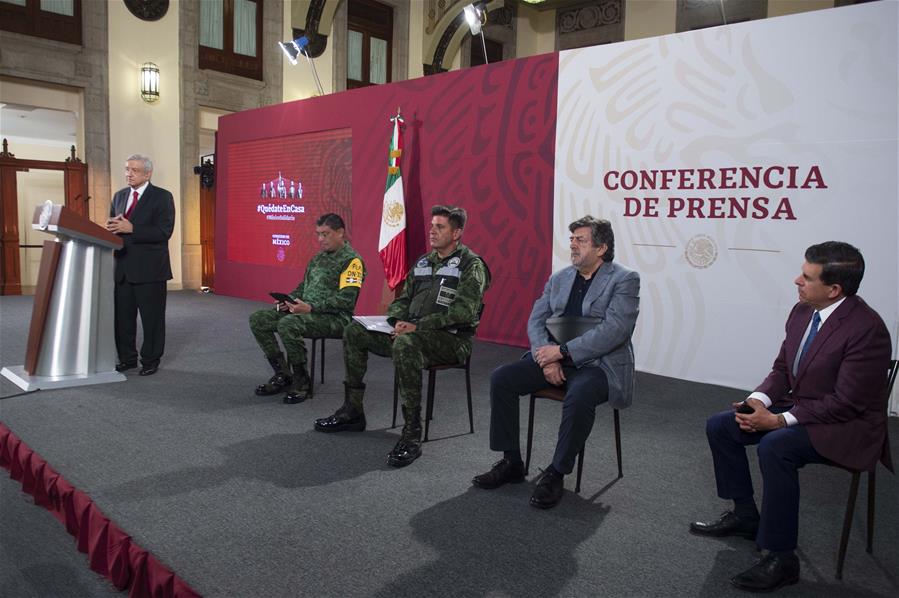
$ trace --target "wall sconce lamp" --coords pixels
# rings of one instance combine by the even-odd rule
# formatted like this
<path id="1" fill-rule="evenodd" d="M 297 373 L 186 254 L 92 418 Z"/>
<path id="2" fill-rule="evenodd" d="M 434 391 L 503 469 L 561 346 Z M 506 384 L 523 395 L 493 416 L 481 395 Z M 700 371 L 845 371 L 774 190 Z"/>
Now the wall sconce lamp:
<path id="1" fill-rule="evenodd" d="M 489 63 L 487 56 L 486 45 L 483 32 L 483 27 L 487 21 L 487 17 L 485 7 L 481 4 L 472 3 L 464 7 L 464 15 L 470 29 L 472 37 L 480 34 L 485 64 Z"/>
<path id="2" fill-rule="evenodd" d="M 159 92 L 160 72 L 158 66 L 150 61 L 142 65 L 141 70 L 140 84 L 141 90 L 141 98 L 148 103 L 153 103 L 159 100 Z"/>

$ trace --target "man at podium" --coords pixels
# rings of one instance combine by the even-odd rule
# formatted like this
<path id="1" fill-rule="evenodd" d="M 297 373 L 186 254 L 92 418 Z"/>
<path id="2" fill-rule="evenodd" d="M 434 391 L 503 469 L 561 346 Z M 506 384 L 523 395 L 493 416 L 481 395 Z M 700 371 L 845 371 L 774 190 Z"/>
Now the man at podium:
<path id="1" fill-rule="evenodd" d="M 173 232 L 175 217 L 174 199 L 171 193 L 150 183 L 154 167 L 150 158 L 135 153 L 126 159 L 125 178 L 128 185 L 114 195 L 106 228 L 122 238 L 124 245 L 122 249 L 115 251 L 115 336 L 118 359 L 116 370 L 121 372 L 137 367 L 138 357 L 136 342 L 137 315 L 140 314 L 143 336 L 140 356 L 142 376 L 152 375 L 157 371 L 164 348 L 165 334 L 166 281 L 172 278 L 168 242 Z"/>

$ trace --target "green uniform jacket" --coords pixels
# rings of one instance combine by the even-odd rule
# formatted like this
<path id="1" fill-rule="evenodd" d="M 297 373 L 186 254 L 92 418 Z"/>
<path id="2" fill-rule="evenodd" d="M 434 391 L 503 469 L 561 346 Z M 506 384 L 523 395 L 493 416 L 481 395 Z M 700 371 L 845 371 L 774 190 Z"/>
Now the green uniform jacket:
<path id="1" fill-rule="evenodd" d="M 302 281 L 290 295 L 312 305 L 312 313 L 331 314 L 345 316 L 348 321 L 352 316 L 365 274 L 364 264 L 361 258 L 349 243 L 344 243 L 343 247 L 331 253 L 321 251 L 314 256 L 308 264 Z"/>
<path id="2" fill-rule="evenodd" d="M 388 322 L 392 324 L 399 320 L 413 322 L 419 330 L 450 330 L 463 337 L 473 336 L 478 325 L 484 294 L 490 283 L 490 271 L 482 258 L 460 243 L 454 252 L 442 260 L 435 250 L 419 258 L 406 277 L 402 293 L 387 309 Z"/>

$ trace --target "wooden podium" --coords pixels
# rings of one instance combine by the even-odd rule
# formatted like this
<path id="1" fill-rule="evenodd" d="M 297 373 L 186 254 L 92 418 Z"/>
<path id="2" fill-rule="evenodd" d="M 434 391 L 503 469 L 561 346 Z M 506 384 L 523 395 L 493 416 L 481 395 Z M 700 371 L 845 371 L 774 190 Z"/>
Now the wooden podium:
<path id="1" fill-rule="evenodd" d="M 63 206 L 49 201 L 35 209 L 31 227 L 56 235 L 54 240 L 44 242 L 28 338 L 24 365 L 4 367 L 0 373 L 24 390 L 49 389 L 122 381 L 127 378 L 115 371 L 116 355 L 114 336 L 114 272 L 113 251 L 123 246 L 122 240 L 114 234 Z"/>

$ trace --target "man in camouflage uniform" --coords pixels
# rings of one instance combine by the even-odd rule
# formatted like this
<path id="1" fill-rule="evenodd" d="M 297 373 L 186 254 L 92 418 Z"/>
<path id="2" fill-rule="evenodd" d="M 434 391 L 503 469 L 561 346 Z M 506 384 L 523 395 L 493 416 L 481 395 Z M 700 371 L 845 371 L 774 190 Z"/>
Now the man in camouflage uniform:
<path id="1" fill-rule="evenodd" d="M 303 279 L 290 296 L 295 299 L 294 303 L 278 302 L 274 309 L 265 309 L 252 313 L 249 320 L 251 331 L 275 372 L 270 380 L 254 389 L 257 395 L 266 396 L 288 391 L 283 400 L 287 404 L 299 403 L 311 397 L 309 375 L 306 368 L 305 337 L 340 338 L 346 325 L 350 322 L 365 273 L 361 258 L 345 239 L 345 224 L 338 214 L 326 213 L 316 221 L 316 232 L 321 249 L 309 262 Z M 278 345 L 276 334 L 280 336 L 287 353 L 286 361 Z"/>
<path id="2" fill-rule="evenodd" d="M 364 379 L 369 353 L 392 358 L 395 365 L 399 392 L 403 400 L 404 427 L 401 438 L 388 455 L 387 464 L 397 467 L 406 466 L 421 455 L 421 408 L 422 368 L 435 365 L 464 363 L 471 352 L 473 337 L 477 328 L 484 294 L 490 283 L 490 272 L 483 260 L 460 242 L 467 216 L 463 208 L 436 206 L 431 211 L 432 216 L 429 237 L 431 252 L 421 257 L 407 275 L 401 295 L 387 308 L 388 321 L 394 328 L 392 334 L 370 331 L 355 321 L 344 330 L 344 353 L 346 372 L 344 405 L 332 416 L 316 420 L 315 429 L 322 432 L 363 431 L 367 425 L 363 409 Z"/>

